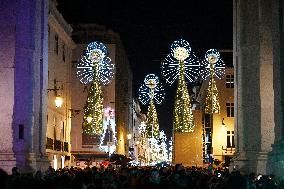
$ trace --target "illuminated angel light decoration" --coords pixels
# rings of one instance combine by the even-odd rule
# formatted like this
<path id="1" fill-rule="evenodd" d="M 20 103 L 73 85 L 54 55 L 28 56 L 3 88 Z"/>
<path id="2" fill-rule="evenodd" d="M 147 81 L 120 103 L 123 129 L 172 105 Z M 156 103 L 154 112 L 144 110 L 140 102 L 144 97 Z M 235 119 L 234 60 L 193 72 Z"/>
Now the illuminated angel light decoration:
<path id="1" fill-rule="evenodd" d="M 110 107 L 106 108 L 104 108 L 104 116 L 103 125 L 103 134 L 101 135 L 100 142 L 100 147 L 102 150 L 103 151 L 109 153 L 109 155 L 115 152 L 116 148 L 116 144 L 117 140 L 116 138 L 115 121 L 115 110 Z"/>
<path id="2" fill-rule="evenodd" d="M 165 59 L 162 63 L 162 73 L 167 82 L 171 85 L 174 81 L 178 80 L 178 85 L 175 104 L 174 115 L 174 132 L 193 132 L 195 127 L 193 115 L 191 108 L 191 100 L 187 89 L 186 78 L 189 82 L 193 82 L 197 79 L 200 66 L 199 62 L 196 56 L 194 55 L 188 42 L 182 39 L 175 41 L 171 44 L 171 51 L 169 55 Z"/>
<path id="3" fill-rule="evenodd" d="M 155 106 L 154 102 L 155 103 L 160 104 L 163 100 L 165 96 L 165 92 L 163 87 L 162 86 L 159 82 L 159 78 L 154 74 L 148 74 L 145 78 L 143 83 L 140 87 L 138 92 L 139 96 L 139 101 L 144 105 L 145 105 L 149 104 L 146 123 L 146 136 L 150 138 L 151 137 L 158 138 L 159 136 L 159 126 L 157 114 Z"/>
<path id="4" fill-rule="evenodd" d="M 102 95 L 101 84 L 105 85 L 109 83 L 114 75 L 114 71 L 115 67 L 108 55 L 107 47 L 103 43 L 99 42 L 93 42 L 87 45 L 86 50 L 81 58 L 81 61 L 77 65 L 77 76 L 83 84 L 91 84 L 87 100 L 84 109 L 83 123 L 82 125 L 83 129 L 83 133 L 90 135 L 96 134 L 100 136 L 103 132 L 103 103 L 102 105 L 103 100 Z"/>
<path id="5" fill-rule="evenodd" d="M 219 102 L 218 91 L 214 77 L 218 78 L 219 79 L 223 78 L 223 77 L 225 73 L 225 64 L 222 59 L 221 60 L 220 53 L 215 49 L 209 49 L 205 54 L 205 58 L 202 63 L 203 64 L 203 68 L 201 71 L 201 75 L 202 79 L 206 80 L 209 79 L 209 81 L 205 102 L 205 113 L 209 114 L 218 113 L 220 112 L 220 106 Z"/>

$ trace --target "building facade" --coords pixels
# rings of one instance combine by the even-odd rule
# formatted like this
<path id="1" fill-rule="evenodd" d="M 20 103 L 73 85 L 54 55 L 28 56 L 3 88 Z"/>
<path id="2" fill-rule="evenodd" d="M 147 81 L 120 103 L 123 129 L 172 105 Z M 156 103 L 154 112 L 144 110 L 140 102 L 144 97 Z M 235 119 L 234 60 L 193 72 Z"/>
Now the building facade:
<path id="1" fill-rule="evenodd" d="M 234 125 L 234 69 L 226 66 L 225 71 L 225 76 L 221 79 L 215 79 L 218 92 L 220 111 L 219 113 L 209 114 L 204 114 L 206 93 L 208 85 L 208 81 L 203 81 L 199 89 L 197 89 L 197 100 L 200 104 L 199 103 L 199 108 L 202 112 L 202 124 L 203 154 L 203 159 L 204 163 L 212 163 L 213 159 L 216 166 L 229 166 L 230 159 L 232 158 L 235 152 Z"/>
<path id="2" fill-rule="evenodd" d="M 72 55 L 72 51 L 75 47 L 75 44 L 71 38 L 72 28 L 63 18 L 56 8 L 56 4 L 54 1 L 50 1 L 49 7 L 48 24 L 48 76 L 47 99 L 48 97 L 47 106 L 47 116 L 46 145 L 46 153 L 51 166 L 56 169 L 65 167 L 66 166 L 70 166 L 71 148 L 71 142 L 70 138 L 71 130 L 71 77 Z M 59 104 L 61 100 L 63 105 L 56 104 L 55 101 Z"/>

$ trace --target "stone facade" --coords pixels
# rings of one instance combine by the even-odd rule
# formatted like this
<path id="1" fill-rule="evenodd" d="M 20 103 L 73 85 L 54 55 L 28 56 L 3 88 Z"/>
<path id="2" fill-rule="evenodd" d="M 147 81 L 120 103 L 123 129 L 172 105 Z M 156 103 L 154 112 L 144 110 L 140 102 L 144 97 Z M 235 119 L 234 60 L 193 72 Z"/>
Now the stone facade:
<path id="1" fill-rule="evenodd" d="M 234 0 L 234 61 L 236 88 L 235 93 L 235 112 L 236 147 L 236 155 L 232 162 L 231 167 L 237 168 L 245 173 L 253 172 L 263 174 L 273 173 L 279 176 L 284 175 L 282 159 L 283 153 L 281 142 L 283 139 L 283 128 L 284 118 L 283 103 L 284 99 L 283 94 L 283 60 L 284 62 L 283 54 L 284 50 L 283 45 L 283 9 L 284 5 L 282 0 L 268 1 L 254 1 Z"/>
<path id="2" fill-rule="evenodd" d="M 70 143 L 71 123 L 71 77 L 72 55 L 72 51 L 75 47 L 75 44 L 71 38 L 72 29 L 70 25 L 66 23 L 66 22 L 56 8 L 56 2 L 51 1 L 49 5 L 48 26 L 48 93 L 47 111 L 46 152 L 51 166 L 56 169 L 65 167 L 70 165 L 71 149 Z M 54 103 L 56 96 L 60 96 L 63 100 L 62 107 L 56 107 Z"/>
<path id="3" fill-rule="evenodd" d="M 1 59 L 0 70 L 0 98 L 2 104 L 0 110 L 0 126 L 1 130 L 0 135 L 0 167 L 10 173 L 13 166 L 17 166 L 21 172 L 28 172 L 47 168 L 48 164 L 45 154 L 45 144 L 47 101 L 47 94 L 48 52 L 47 26 L 48 18 L 48 0 L 42 0 L 32 1 L 28 0 L 16 1 L 5 0 L 1 2 L 1 15 L 0 55 Z"/>

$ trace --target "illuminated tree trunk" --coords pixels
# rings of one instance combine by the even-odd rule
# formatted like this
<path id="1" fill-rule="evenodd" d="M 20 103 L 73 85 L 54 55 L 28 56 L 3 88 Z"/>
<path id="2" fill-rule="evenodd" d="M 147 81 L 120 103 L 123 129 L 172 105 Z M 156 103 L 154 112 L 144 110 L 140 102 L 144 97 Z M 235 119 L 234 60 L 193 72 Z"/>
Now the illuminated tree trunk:
<path id="1" fill-rule="evenodd" d="M 155 106 L 153 101 L 151 98 L 150 103 L 150 105 L 148 109 L 146 125 L 146 133 L 147 137 L 151 137 L 158 138 L 159 136 L 159 126 L 157 114 Z"/>
<path id="2" fill-rule="evenodd" d="M 85 134 L 92 135 L 94 134 L 101 135 L 103 131 L 103 100 L 101 92 L 101 86 L 100 86 L 98 81 L 95 80 L 90 87 L 89 93 L 88 94 L 87 101 L 84 107 L 84 113 L 83 122 L 82 126 L 84 135 Z"/>
<path id="3" fill-rule="evenodd" d="M 195 128 L 193 114 L 191 110 L 191 106 L 190 95 L 189 97 L 187 86 L 185 82 L 184 73 L 184 62 L 180 60 L 180 71 L 179 76 L 178 87 L 176 97 L 174 113 L 174 131 L 177 132 L 193 132 L 194 126 Z"/>

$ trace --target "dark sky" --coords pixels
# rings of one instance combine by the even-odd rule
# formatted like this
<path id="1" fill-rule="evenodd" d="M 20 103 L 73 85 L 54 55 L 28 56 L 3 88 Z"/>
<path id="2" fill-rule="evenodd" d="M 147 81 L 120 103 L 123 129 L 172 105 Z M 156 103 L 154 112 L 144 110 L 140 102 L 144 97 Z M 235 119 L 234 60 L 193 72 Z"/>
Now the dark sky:
<path id="1" fill-rule="evenodd" d="M 169 46 L 175 40 L 182 38 L 190 43 L 192 49 L 199 58 L 203 58 L 205 51 L 211 48 L 220 49 L 232 49 L 233 35 L 233 20 L 232 16 L 233 10 L 232 0 L 212 1 L 197 0 L 183 1 L 174 0 L 162 1 L 158 4 L 155 0 L 150 1 L 134 0 L 130 1 L 90 0 L 58 0 L 58 9 L 69 24 L 84 23 L 94 23 L 102 25 L 120 34 L 123 43 L 127 52 L 133 73 L 133 84 L 135 96 L 137 96 L 137 90 L 146 75 L 152 72 L 161 78 L 163 85 L 166 89 L 166 97 L 163 104 L 157 107 L 158 115 L 160 123 L 160 127 L 168 132 L 172 130 L 172 121 L 171 119 L 175 93 L 176 89 L 176 85 L 171 86 L 167 85 L 161 77 L 160 70 L 161 62 L 169 52 Z M 228 66 L 232 64 L 231 60 L 224 59 Z M 147 107 L 142 107 L 144 111 Z"/>

